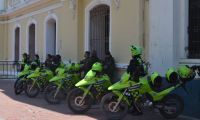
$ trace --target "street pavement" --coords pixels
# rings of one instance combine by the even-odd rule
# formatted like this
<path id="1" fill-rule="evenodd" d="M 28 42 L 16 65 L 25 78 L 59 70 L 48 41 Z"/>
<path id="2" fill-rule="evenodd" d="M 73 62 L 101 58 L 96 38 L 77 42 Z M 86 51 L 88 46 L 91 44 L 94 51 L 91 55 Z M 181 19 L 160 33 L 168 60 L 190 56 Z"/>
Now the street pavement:
<path id="1" fill-rule="evenodd" d="M 14 81 L 8 80 L 0 80 L 0 120 L 104 120 L 105 118 L 97 106 L 94 107 L 84 115 L 76 115 L 71 112 L 66 104 L 66 101 L 63 101 L 61 104 L 57 105 L 51 105 L 47 103 L 44 99 L 42 94 L 41 94 L 36 98 L 28 98 L 24 93 L 21 95 L 15 95 L 14 92 L 13 87 Z M 137 116 L 128 115 L 123 119 L 125 120 L 166 120 L 161 116 L 160 116 L 158 112 L 144 112 L 144 115 L 135 117 Z M 198 120 L 196 119 L 184 116 L 181 116 L 175 120 Z"/>

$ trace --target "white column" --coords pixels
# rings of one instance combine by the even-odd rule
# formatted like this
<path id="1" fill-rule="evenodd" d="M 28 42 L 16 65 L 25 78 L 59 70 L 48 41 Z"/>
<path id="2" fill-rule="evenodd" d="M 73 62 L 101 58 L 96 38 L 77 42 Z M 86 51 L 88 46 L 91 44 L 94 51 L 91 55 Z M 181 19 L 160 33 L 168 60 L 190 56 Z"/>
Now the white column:
<path id="1" fill-rule="evenodd" d="M 5 7 L 4 4 L 5 6 L 4 0 L 0 0 L 0 10 L 4 10 L 5 8 Z"/>
<path id="2" fill-rule="evenodd" d="M 150 72 L 156 71 L 160 73 L 162 75 L 164 75 L 167 69 L 174 66 L 174 46 L 173 41 L 174 43 L 173 36 L 173 1 L 175 0 L 150 0 L 149 5 L 149 32 L 150 30 L 149 37 L 149 62 L 151 63 L 151 67 Z"/>

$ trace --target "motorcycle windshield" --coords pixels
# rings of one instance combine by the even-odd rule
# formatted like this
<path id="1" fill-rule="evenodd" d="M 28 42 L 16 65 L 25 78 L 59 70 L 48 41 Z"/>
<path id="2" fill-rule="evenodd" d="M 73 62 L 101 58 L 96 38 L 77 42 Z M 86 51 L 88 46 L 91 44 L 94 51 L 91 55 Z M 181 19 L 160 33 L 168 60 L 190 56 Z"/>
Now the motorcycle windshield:
<path id="1" fill-rule="evenodd" d="M 129 81 L 130 75 L 130 74 L 126 72 L 124 73 L 123 74 L 121 77 L 120 81 L 125 82 Z"/>
<path id="2" fill-rule="evenodd" d="M 94 84 L 96 81 L 96 77 L 95 76 L 96 74 L 97 73 L 91 70 L 86 74 L 85 78 L 78 82 L 75 86 L 77 87 L 89 85 Z"/>
<path id="3" fill-rule="evenodd" d="M 26 65 L 25 66 L 24 70 L 20 72 L 17 76 L 17 77 L 21 77 L 25 75 L 29 74 L 30 70 L 30 66 Z"/>
<path id="4" fill-rule="evenodd" d="M 147 77 L 144 77 L 140 78 L 139 84 L 140 83 L 141 84 L 141 88 L 139 90 L 140 93 L 143 94 L 148 92 L 151 91 L 151 88 L 148 81 Z"/>
<path id="5" fill-rule="evenodd" d="M 27 71 L 31 68 L 30 67 L 29 65 L 25 65 L 25 66 L 23 71 Z"/>

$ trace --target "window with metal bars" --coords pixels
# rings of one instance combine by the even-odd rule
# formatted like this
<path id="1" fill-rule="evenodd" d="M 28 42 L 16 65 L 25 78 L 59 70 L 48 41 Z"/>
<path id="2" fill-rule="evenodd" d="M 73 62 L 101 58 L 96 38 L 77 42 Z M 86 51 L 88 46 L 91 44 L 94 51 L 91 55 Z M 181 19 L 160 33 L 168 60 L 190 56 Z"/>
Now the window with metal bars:
<path id="1" fill-rule="evenodd" d="M 98 5 L 90 11 L 90 36 L 89 40 L 90 50 L 91 51 L 95 50 L 96 51 L 98 56 L 100 59 L 104 59 L 105 55 L 106 52 L 109 51 L 109 40 L 110 22 L 110 10 L 109 6 L 105 5 Z"/>
<path id="2" fill-rule="evenodd" d="M 189 0 L 189 26 L 188 30 L 189 34 L 189 44 L 188 42 L 189 48 L 189 53 L 188 57 L 192 59 L 200 59 L 200 0 Z"/>

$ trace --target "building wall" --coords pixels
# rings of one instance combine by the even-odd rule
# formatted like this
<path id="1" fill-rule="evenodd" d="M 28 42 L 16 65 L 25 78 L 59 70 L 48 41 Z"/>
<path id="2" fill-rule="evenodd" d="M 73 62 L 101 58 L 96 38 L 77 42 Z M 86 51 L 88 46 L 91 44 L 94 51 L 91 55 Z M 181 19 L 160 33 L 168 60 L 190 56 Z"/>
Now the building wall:
<path id="1" fill-rule="evenodd" d="M 169 67 L 174 67 L 174 56 L 175 50 L 174 41 L 174 34 L 173 21 L 174 23 L 173 14 L 173 0 L 166 0 L 168 1 L 162 0 L 150 0 L 149 11 L 150 12 L 149 27 L 150 32 L 149 35 L 149 60 L 151 64 L 151 72 L 155 71 L 159 71 L 163 76 Z"/>
<path id="2" fill-rule="evenodd" d="M 188 53 L 188 28 L 189 12 L 188 14 L 189 8 L 189 0 L 166 0 L 168 1 L 162 0 L 150 0 L 149 3 L 149 44 L 147 44 L 149 47 L 148 53 L 149 57 L 146 58 L 148 58 L 151 64 L 151 68 L 150 72 L 157 71 L 158 71 L 163 75 L 165 74 L 166 70 L 170 67 L 175 67 L 179 65 L 179 64 L 198 65 L 200 64 L 199 59 L 188 59 L 187 55 Z"/>
<path id="3" fill-rule="evenodd" d="M 4 41 L 3 39 L 4 37 L 4 33 L 3 35 L 4 31 L 4 25 L 2 24 L 0 24 L 0 37 L 1 35 L 0 42 L 0 59 L 3 59 L 3 55 L 4 51 L 3 46 L 4 42 L 3 44 Z"/>
<path id="4" fill-rule="evenodd" d="M 9 33 L 8 38 L 8 44 L 9 48 L 13 48 L 14 44 L 14 35 L 13 31 L 16 25 L 20 25 L 21 27 L 21 53 L 27 52 L 28 47 L 27 46 L 27 42 L 28 36 L 27 35 L 28 24 L 32 21 L 36 21 L 36 35 L 37 33 L 36 40 L 36 53 L 40 55 L 42 60 L 45 57 L 44 52 L 45 32 L 44 34 L 45 26 L 45 19 L 50 16 L 54 15 L 57 19 L 57 32 L 57 40 L 58 46 L 57 44 L 58 49 L 57 52 L 62 55 L 64 60 L 68 60 L 70 59 L 73 61 L 77 61 L 77 44 L 77 20 L 73 18 L 72 12 L 71 11 L 68 6 L 69 6 L 69 2 L 68 1 L 54 4 L 53 5 L 49 5 L 46 9 L 50 9 L 48 10 L 39 9 L 35 12 L 37 12 L 37 14 L 33 13 L 31 16 L 32 12 L 28 13 L 27 14 L 22 16 L 18 19 L 10 20 L 8 24 L 8 29 Z M 13 59 L 14 54 L 13 53 L 14 49 L 8 49 L 8 59 L 13 61 L 14 57 Z"/>
<path id="5" fill-rule="evenodd" d="M 14 28 L 18 25 L 20 26 L 21 34 L 21 47 L 20 54 L 27 52 L 28 47 L 27 46 L 28 33 L 27 35 L 28 24 L 32 21 L 36 21 L 36 41 L 36 53 L 40 55 L 42 60 L 45 57 L 44 52 L 45 27 L 44 22 L 47 17 L 52 16 L 56 16 L 57 20 L 58 29 L 57 38 L 57 43 L 58 53 L 62 55 L 64 60 L 66 61 L 70 60 L 74 61 L 78 61 L 83 58 L 83 54 L 85 50 L 85 28 L 88 27 L 85 23 L 86 15 L 85 11 L 88 6 L 94 1 L 92 0 L 85 0 L 77 1 L 77 5 L 76 7 L 75 14 L 73 14 L 73 11 L 70 7 L 70 1 L 61 2 L 58 0 L 51 2 L 48 0 L 44 0 L 40 5 L 36 4 L 31 7 L 17 10 L 13 13 L 8 16 L 9 21 L 5 23 L 8 27 L 7 33 L 8 38 L 6 42 L 8 47 L 7 51 L 8 59 L 13 61 L 14 57 Z M 110 33 L 111 37 L 110 44 L 110 49 L 113 56 L 120 67 L 123 67 L 127 65 L 131 57 L 130 53 L 129 46 L 133 44 L 139 45 L 143 46 L 143 34 L 144 30 L 143 21 L 143 14 L 144 0 L 128 0 L 124 1 L 120 1 L 119 8 L 117 8 L 115 2 L 111 1 L 110 9 L 111 13 L 111 29 Z"/>
<path id="6" fill-rule="evenodd" d="M 120 1 L 120 5 L 118 9 L 113 1 L 111 4 L 111 9 L 110 7 L 111 15 L 111 33 L 110 31 L 111 38 L 110 42 L 111 46 L 111 52 L 117 63 L 122 67 L 128 63 L 131 57 L 130 53 L 129 46 L 133 44 L 140 45 L 142 46 L 143 34 L 143 9 L 144 1 L 142 0 L 127 0 L 123 1 Z M 79 56 L 83 56 L 84 46 L 84 33 L 87 31 L 84 31 L 86 26 L 85 21 L 85 10 L 92 1 L 93 0 L 82 0 L 84 1 L 79 1 L 78 12 L 78 19 L 79 23 L 78 24 L 79 48 Z M 78 57 L 81 58 L 83 57 Z"/>
<path id="7" fill-rule="evenodd" d="M 8 39 L 7 24 L 4 24 L 0 23 L 0 37 L 1 35 L 0 40 L 0 52 L 1 50 L 0 55 L 0 60 L 7 60 L 8 56 L 7 58 L 8 55 L 7 50 L 8 46 L 7 45 L 7 41 L 6 40 Z"/>
<path id="8" fill-rule="evenodd" d="M 111 50 L 118 63 L 120 63 L 124 64 L 128 63 L 131 57 L 131 56 L 129 48 L 130 45 L 134 44 L 142 46 L 143 32 L 143 20 L 141 12 L 142 12 L 142 4 L 141 0 L 128 0 L 124 1 L 121 1 L 120 8 L 117 10 L 113 10 L 112 13 L 113 17 L 112 15 L 112 48 Z"/>
<path id="9" fill-rule="evenodd" d="M 4 0 L 0 0 L 0 10 L 4 10 Z"/>

